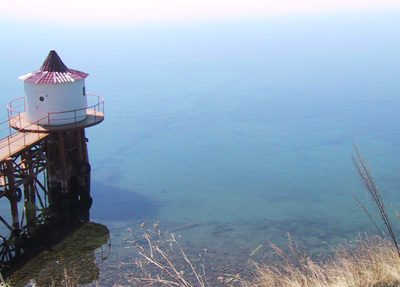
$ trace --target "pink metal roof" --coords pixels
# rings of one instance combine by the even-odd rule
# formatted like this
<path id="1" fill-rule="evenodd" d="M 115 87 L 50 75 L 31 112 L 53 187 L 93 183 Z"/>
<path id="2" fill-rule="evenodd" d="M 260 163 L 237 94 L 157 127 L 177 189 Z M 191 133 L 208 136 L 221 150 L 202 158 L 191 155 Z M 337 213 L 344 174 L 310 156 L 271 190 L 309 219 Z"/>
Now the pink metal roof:
<path id="1" fill-rule="evenodd" d="M 70 83 L 80 79 L 86 78 L 89 74 L 72 69 L 68 69 L 66 65 L 62 61 L 58 55 L 54 50 L 51 50 L 44 62 L 39 70 L 23 75 L 18 78 L 26 82 L 36 83 Z"/>

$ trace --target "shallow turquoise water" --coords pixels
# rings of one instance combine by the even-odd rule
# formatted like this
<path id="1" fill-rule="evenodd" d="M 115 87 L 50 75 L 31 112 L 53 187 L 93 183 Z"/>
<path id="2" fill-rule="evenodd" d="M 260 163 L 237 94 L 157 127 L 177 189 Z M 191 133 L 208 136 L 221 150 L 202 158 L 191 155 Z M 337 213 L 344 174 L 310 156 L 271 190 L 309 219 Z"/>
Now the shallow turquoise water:
<path id="1" fill-rule="evenodd" d="M 167 230 L 178 229 L 184 244 L 195 253 L 207 247 L 212 254 L 209 264 L 218 272 L 217 263 L 221 258 L 238 263 L 247 261 L 252 250 L 271 241 L 284 245 L 286 231 L 291 232 L 295 240 L 316 254 L 330 249 L 329 245 L 344 239 L 352 239 L 361 231 L 373 229 L 351 195 L 364 199 L 363 190 L 352 163 L 353 143 L 357 143 L 360 149 L 371 162 L 375 177 L 390 205 L 396 208 L 400 199 L 398 174 L 400 158 L 399 94 L 400 88 L 400 26 L 395 14 L 377 12 L 373 14 L 335 15 L 324 18 L 264 20 L 167 27 L 129 28 L 102 31 L 80 28 L 61 35 L 58 28 L 39 27 L 48 33 L 37 33 L 38 27 L 27 28 L 16 25 L 8 29 L 1 23 L 1 29 L 8 37 L 7 44 L 0 48 L 3 56 L 0 83 L 3 88 L 0 99 L 4 103 L 23 94 L 22 84 L 16 77 L 39 67 L 50 49 L 55 49 L 68 67 L 88 72 L 87 91 L 104 95 L 106 102 L 106 120 L 100 125 L 87 130 L 92 176 L 94 203 L 91 212 L 91 221 L 108 226 L 113 244 L 109 259 L 98 263 L 100 284 L 112 277 L 123 281 L 121 273 L 107 274 L 120 261 L 130 261 L 132 257 L 123 242 L 128 227 L 137 228 L 142 221 L 160 220 Z M 232 264 L 231 269 L 240 268 Z"/>

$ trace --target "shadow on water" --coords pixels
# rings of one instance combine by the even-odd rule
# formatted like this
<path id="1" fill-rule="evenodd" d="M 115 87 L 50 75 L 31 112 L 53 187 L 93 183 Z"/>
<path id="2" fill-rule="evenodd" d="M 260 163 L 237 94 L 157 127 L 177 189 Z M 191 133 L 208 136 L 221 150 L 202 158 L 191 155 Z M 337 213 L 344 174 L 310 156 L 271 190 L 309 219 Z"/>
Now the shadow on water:
<path id="1" fill-rule="evenodd" d="M 78 275 L 80 284 L 89 283 L 97 279 L 99 271 L 97 263 L 106 259 L 111 247 L 109 228 L 101 224 L 89 221 L 88 212 L 70 212 L 67 214 L 51 213 L 47 211 L 36 219 L 35 225 L 27 226 L 22 236 L 15 240 L 12 235 L 9 239 L 9 249 L 3 248 L 2 252 L 11 252 L 9 262 L 2 269 L 3 274 L 11 278 L 14 286 L 30 286 L 29 281 L 33 285 L 35 281 L 38 286 L 50 286 L 54 282 L 55 286 L 59 286 L 64 274 L 64 270 L 70 273 L 74 271 Z"/>
<path id="2" fill-rule="evenodd" d="M 91 217 L 100 222 L 109 221 L 142 220 L 157 215 L 158 211 L 157 204 L 144 196 L 131 191 L 108 186 L 98 183 L 91 183 L 91 194 L 93 198 L 93 204 L 90 209 L 84 208 L 79 208 L 79 203 L 71 208 L 54 210 L 47 209 L 43 211 L 32 221 L 25 226 L 21 236 L 17 237 L 11 235 L 8 239 L 4 239 L 3 243 L 0 247 L 0 257 L 3 263 L 1 270 L 4 275 L 12 280 L 13 286 L 33 286 L 36 282 L 38 286 L 60 286 L 65 270 L 70 274 L 74 271 L 79 279 L 79 284 L 88 284 L 98 279 L 100 271 L 98 264 L 106 260 L 110 254 L 111 250 L 110 230 L 104 225 L 90 221 Z"/>
<path id="3" fill-rule="evenodd" d="M 136 220 L 138 221 L 153 218 L 158 215 L 158 203 L 143 195 L 130 190 L 110 186 L 97 182 L 92 182 L 92 194 L 94 201 L 91 210 L 92 218 L 102 221 L 119 221 Z"/>

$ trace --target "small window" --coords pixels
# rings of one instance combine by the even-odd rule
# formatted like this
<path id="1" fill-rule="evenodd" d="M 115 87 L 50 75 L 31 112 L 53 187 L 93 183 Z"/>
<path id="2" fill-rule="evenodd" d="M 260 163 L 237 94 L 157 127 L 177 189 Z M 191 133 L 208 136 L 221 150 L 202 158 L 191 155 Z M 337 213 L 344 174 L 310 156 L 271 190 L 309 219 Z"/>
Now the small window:
<path id="1" fill-rule="evenodd" d="M 36 99 L 39 99 L 39 101 L 43 102 L 48 96 L 46 92 L 36 91 L 35 92 Z"/>
<path id="2" fill-rule="evenodd" d="M 84 86 L 83 88 L 83 95 L 84 97 L 86 95 L 86 91 Z"/>

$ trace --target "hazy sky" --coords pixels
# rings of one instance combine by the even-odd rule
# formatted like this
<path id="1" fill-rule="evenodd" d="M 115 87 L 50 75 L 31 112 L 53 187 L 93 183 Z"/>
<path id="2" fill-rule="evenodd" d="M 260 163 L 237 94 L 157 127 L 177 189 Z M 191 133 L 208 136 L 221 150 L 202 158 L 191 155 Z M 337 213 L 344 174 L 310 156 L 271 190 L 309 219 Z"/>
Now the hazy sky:
<path id="1" fill-rule="evenodd" d="M 46 0 L 35 1 L 29 0 L 22 0 L 6 1 L 0 0 L 1 7 L 0 12 L 0 18 L 25 21 L 79 24 L 95 24 L 102 23 L 107 25 L 120 24 L 154 23 L 210 20 L 244 18 L 300 15 L 305 13 L 318 14 L 334 12 L 346 12 L 385 9 L 400 9 L 400 0 L 139 0 L 126 1 L 122 0 L 112 0 L 108 1 L 94 0 L 68 0 L 64 1 Z"/>

